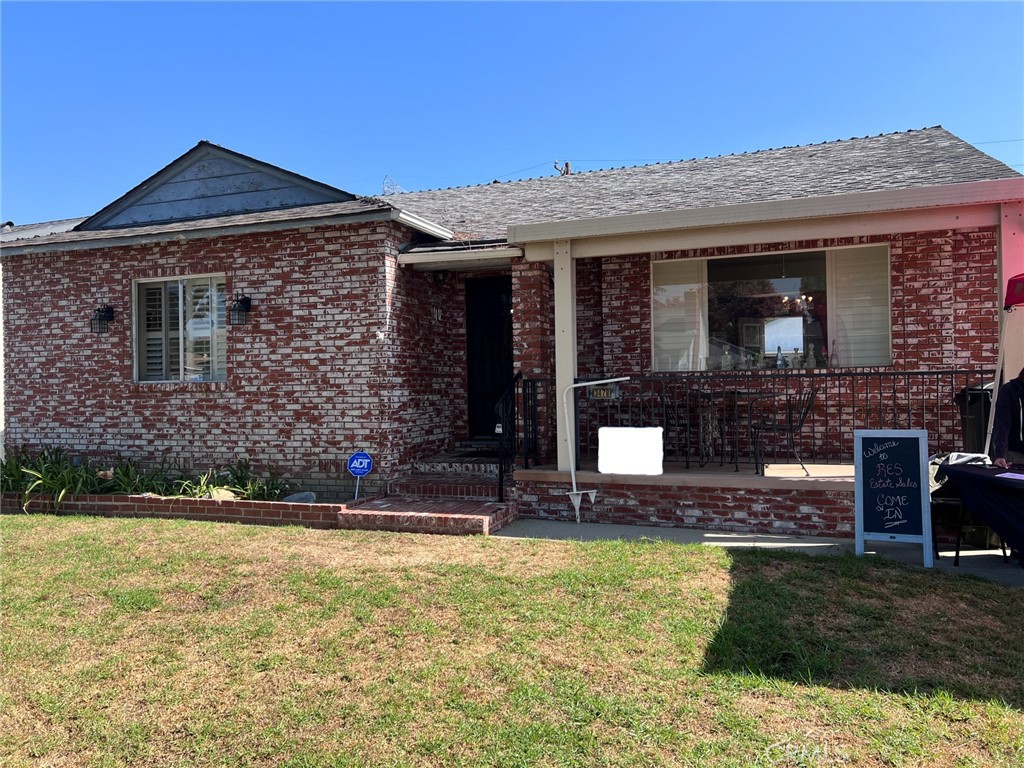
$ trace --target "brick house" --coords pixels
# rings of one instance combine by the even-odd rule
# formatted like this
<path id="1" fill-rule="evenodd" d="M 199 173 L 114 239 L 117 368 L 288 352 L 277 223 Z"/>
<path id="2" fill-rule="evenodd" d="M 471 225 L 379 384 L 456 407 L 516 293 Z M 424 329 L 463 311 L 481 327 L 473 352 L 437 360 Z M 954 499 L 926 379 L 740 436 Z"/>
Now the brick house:
<path id="1" fill-rule="evenodd" d="M 473 454 L 486 451 L 502 418 L 503 445 L 520 456 L 510 497 L 521 515 L 575 517 L 567 495 L 571 463 L 600 495 L 581 512 L 588 519 L 750 530 L 845 532 L 852 530 L 852 483 L 840 474 L 792 477 L 754 474 L 746 419 L 750 400 L 815 386 L 819 396 L 796 444 L 809 464 L 848 465 L 854 427 L 928 428 L 932 450 L 953 450 L 963 441 L 954 392 L 991 376 L 995 367 L 1005 278 L 1024 272 L 1024 177 L 940 128 L 737 155 L 444 190 L 361 198 L 204 141 L 90 218 L 8 228 L 2 239 L 6 445 L 63 446 L 76 453 L 200 467 L 247 458 L 331 499 L 352 492 L 344 461 L 356 449 L 372 453 L 377 470 L 363 482 L 370 493 L 405 489 L 435 456 L 446 455 L 446 472 L 478 470 Z M 600 475 L 592 470 L 597 429 L 607 425 L 662 426 L 667 470 L 659 477 Z M 576 381 L 631 377 L 608 391 L 584 390 L 564 413 L 561 393 Z M 774 444 L 771 464 L 793 463 Z"/>

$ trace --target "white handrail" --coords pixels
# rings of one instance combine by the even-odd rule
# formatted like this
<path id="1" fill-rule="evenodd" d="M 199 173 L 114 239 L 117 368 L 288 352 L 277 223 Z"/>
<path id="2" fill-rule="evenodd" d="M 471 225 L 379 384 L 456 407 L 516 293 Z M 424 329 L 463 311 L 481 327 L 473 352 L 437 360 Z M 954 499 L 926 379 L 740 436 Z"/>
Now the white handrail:
<path id="1" fill-rule="evenodd" d="M 578 383 L 567 386 L 562 392 L 562 402 L 566 425 L 566 438 L 568 445 L 568 452 L 572 485 L 572 491 L 568 493 L 575 509 L 577 523 L 580 524 L 580 505 L 583 493 L 589 494 L 592 503 L 596 496 L 596 490 L 581 491 L 577 489 L 575 461 L 575 449 L 572 437 L 574 431 L 566 398 L 570 390 L 581 388 L 628 381 L 630 376 L 594 381 Z"/>

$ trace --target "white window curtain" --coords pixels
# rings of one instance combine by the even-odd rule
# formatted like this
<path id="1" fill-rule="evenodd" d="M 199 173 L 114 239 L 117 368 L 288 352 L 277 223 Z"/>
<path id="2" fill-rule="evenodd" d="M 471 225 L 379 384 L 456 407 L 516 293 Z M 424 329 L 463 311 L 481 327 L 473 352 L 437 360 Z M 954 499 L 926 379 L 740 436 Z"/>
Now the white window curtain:
<path id="1" fill-rule="evenodd" d="M 705 259 L 688 259 L 652 263 L 652 362 L 654 371 L 691 371 L 704 369 L 708 348 L 706 293 L 707 273 Z"/>
<path id="2" fill-rule="evenodd" d="M 857 366 L 888 366 L 892 364 L 891 345 L 891 300 L 889 251 L 887 245 L 873 247 L 830 250 L 826 252 L 828 284 L 830 353 L 834 364 L 842 367 Z"/>

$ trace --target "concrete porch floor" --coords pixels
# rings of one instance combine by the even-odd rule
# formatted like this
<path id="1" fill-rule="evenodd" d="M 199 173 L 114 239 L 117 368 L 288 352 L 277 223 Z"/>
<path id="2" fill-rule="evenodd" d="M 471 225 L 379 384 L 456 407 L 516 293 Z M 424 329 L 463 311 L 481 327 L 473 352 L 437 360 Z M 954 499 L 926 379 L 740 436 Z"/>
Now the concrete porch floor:
<path id="1" fill-rule="evenodd" d="M 683 462 L 664 462 L 663 475 L 696 475 L 701 476 L 714 475 L 759 477 L 755 472 L 753 463 L 742 461 L 737 466 L 730 463 L 720 464 L 717 460 L 701 466 L 693 462 L 687 467 Z M 814 464 L 807 462 L 805 466 L 811 478 L 837 479 L 835 480 L 849 479 L 852 483 L 855 468 L 853 464 Z M 766 464 L 764 477 L 795 478 L 807 478 L 799 463 L 776 463 Z M 585 460 L 577 468 L 577 472 L 597 472 L 597 461 Z M 530 471 L 534 470 L 557 471 L 553 465 L 531 466 Z"/>
<path id="2" fill-rule="evenodd" d="M 586 461 L 576 471 L 577 485 L 583 487 L 592 485 L 615 484 L 653 486 L 676 486 L 794 490 L 813 488 L 818 490 L 854 492 L 854 466 L 850 464 L 805 464 L 809 474 L 805 474 L 799 463 L 777 463 L 767 465 L 764 476 L 755 473 L 753 464 L 739 462 L 738 469 L 732 464 L 721 465 L 716 461 L 701 467 L 692 463 L 688 469 L 683 463 L 665 462 L 662 475 L 616 475 L 597 472 L 596 462 Z M 570 472 L 557 470 L 552 464 L 515 469 L 514 478 L 527 481 L 571 484 Z"/>

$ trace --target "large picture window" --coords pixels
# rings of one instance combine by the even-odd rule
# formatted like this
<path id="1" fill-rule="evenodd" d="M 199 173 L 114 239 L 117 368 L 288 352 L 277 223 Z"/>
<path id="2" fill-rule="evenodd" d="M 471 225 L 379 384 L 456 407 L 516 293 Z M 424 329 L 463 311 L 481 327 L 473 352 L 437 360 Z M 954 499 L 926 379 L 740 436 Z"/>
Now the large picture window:
<path id="1" fill-rule="evenodd" d="M 136 374 L 138 381 L 215 381 L 225 379 L 226 357 L 226 314 L 225 281 L 223 275 L 137 282 L 136 288 L 137 347 Z"/>
<path id="2" fill-rule="evenodd" d="M 882 246 L 839 250 L 656 262 L 652 266 L 652 362 L 655 371 L 721 370 L 853 366 L 883 366 L 891 364 L 889 273 L 888 249 Z"/>

